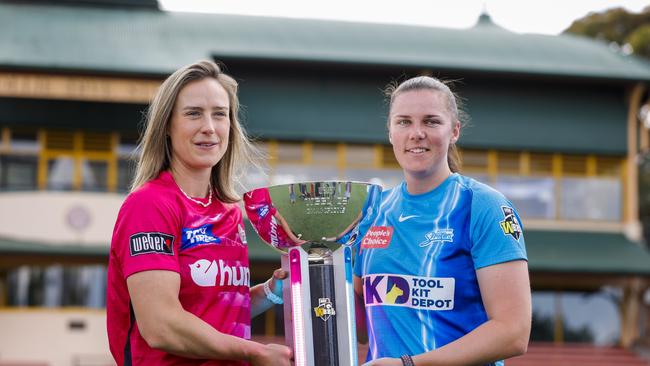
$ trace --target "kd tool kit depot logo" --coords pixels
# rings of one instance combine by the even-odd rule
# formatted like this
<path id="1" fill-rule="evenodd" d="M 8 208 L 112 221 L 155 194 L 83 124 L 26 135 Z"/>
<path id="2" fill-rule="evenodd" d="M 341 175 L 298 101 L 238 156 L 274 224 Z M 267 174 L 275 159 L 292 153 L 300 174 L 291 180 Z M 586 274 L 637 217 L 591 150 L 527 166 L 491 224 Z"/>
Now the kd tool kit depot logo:
<path id="1" fill-rule="evenodd" d="M 365 300 L 366 306 L 379 306 L 383 305 L 408 307 L 425 310 L 450 310 L 454 308 L 455 278 L 449 278 L 419 277 L 413 276 L 386 274 L 372 274 L 364 277 L 364 284 Z"/>

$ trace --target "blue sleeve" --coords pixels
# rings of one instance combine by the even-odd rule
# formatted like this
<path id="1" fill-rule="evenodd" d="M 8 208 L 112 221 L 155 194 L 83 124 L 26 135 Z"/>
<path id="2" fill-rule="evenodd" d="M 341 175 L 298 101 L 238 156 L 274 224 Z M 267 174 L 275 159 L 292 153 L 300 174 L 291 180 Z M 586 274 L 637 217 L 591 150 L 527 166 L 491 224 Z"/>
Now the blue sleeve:
<path id="1" fill-rule="evenodd" d="M 354 259 L 353 274 L 358 277 L 362 277 L 361 264 L 361 255 L 358 250 L 358 246 L 354 252 Z"/>
<path id="2" fill-rule="evenodd" d="M 502 194 L 489 188 L 478 187 L 473 193 L 471 209 L 470 229 L 471 243 L 471 252 L 475 269 L 515 260 L 527 260 L 522 223 L 511 202 L 506 199 Z"/>

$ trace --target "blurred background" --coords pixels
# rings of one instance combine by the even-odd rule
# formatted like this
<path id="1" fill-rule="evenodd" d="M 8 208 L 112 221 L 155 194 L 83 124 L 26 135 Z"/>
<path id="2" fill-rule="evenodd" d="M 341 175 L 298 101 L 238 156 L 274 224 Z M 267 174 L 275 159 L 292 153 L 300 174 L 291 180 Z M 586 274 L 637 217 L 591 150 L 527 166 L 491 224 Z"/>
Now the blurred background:
<path id="1" fill-rule="evenodd" d="M 464 173 L 499 189 L 514 203 L 523 218 L 533 292 L 534 319 L 529 354 L 511 361 L 508 365 L 622 365 L 647 365 L 650 351 L 650 255 L 647 244 L 650 233 L 650 61 L 650 11 L 643 2 L 605 1 L 546 2 L 466 1 L 433 5 L 417 0 L 405 0 L 397 11 L 394 4 L 333 2 L 310 13 L 299 2 L 110 0 L 0 1 L 0 365 L 112 365 L 105 332 L 106 267 L 113 224 L 134 173 L 135 150 L 149 100 L 163 79 L 177 68 L 200 59 L 218 60 L 239 82 L 243 122 L 267 157 L 267 174 L 251 171 L 242 185 L 249 188 L 297 181 L 337 179 L 371 181 L 392 188 L 403 178 L 385 134 L 386 108 L 381 89 L 391 81 L 418 75 L 430 75 L 451 81 L 471 119 L 460 139 Z M 253 284 L 265 280 L 279 264 L 279 256 L 262 244 L 247 223 Z M 277 337 L 283 334 L 282 310 L 277 308 L 253 320 L 255 337 Z"/>

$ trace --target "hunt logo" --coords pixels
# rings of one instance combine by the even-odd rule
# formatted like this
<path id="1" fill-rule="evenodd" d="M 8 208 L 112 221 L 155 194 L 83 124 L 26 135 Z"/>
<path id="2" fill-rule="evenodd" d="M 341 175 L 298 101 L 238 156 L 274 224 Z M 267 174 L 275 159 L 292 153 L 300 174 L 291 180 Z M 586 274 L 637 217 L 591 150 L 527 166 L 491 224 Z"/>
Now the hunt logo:
<path id="1" fill-rule="evenodd" d="M 516 217 L 512 208 L 507 206 L 501 206 L 503 211 L 505 219 L 499 223 L 504 235 L 510 235 L 516 240 L 518 240 L 522 233 L 521 227 Z"/>
<path id="2" fill-rule="evenodd" d="M 182 244 L 181 249 L 183 250 L 192 248 L 199 245 L 208 244 L 217 244 L 221 242 L 220 238 L 213 236 L 213 224 L 207 224 L 197 228 L 182 228 Z"/>
<path id="3" fill-rule="evenodd" d="M 437 311 L 446 310 L 452 310 L 454 307 L 455 278 L 440 278 L 407 276 L 405 275 L 401 276 L 389 274 L 376 274 L 364 276 L 364 297 L 366 306 L 400 306 L 423 310 L 433 310 Z"/>
<path id="4" fill-rule="evenodd" d="M 436 229 L 429 232 L 425 235 L 425 240 L 418 245 L 421 247 L 425 247 L 429 246 L 433 244 L 443 244 L 446 242 L 453 242 L 453 236 L 454 234 L 453 229 Z"/>
<path id="5" fill-rule="evenodd" d="M 191 277 L 195 284 L 202 287 L 225 286 L 250 286 L 250 273 L 248 267 L 236 265 L 230 266 L 220 258 L 218 262 L 215 260 L 210 261 L 205 259 L 200 259 L 189 265 Z"/>
<path id="6" fill-rule="evenodd" d="M 150 253 L 169 255 L 174 255 L 173 248 L 174 237 L 168 234 L 157 232 L 144 232 L 131 235 L 129 240 L 130 252 L 131 256 L 135 256 L 143 254 L 152 254 Z"/>
<path id="7" fill-rule="evenodd" d="M 372 226 L 367 232 L 363 238 L 361 242 L 361 250 L 365 249 L 384 248 L 388 247 L 391 241 L 393 233 L 393 227 L 387 226 Z"/>

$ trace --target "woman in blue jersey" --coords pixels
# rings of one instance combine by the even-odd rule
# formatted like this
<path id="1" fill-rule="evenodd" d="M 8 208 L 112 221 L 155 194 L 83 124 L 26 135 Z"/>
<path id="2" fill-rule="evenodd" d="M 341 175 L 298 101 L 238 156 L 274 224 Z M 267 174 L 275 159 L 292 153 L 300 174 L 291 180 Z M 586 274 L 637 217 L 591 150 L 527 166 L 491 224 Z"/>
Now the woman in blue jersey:
<path id="1" fill-rule="evenodd" d="M 358 304 L 365 304 L 358 323 L 367 329 L 369 341 L 368 365 L 376 366 L 475 365 L 503 365 L 503 359 L 524 353 L 527 347 L 531 322 L 531 301 L 526 252 L 520 219 L 512 205 L 502 194 L 483 184 L 457 173 L 459 164 L 455 146 L 460 134 L 461 124 L 455 96 L 445 84 L 434 78 L 423 76 L 410 79 L 387 90 L 390 101 L 388 124 L 389 137 L 396 158 L 403 170 L 405 180 L 399 186 L 383 192 L 378 217 L 361 238 L 355 265 L 355 290 Z"/>

